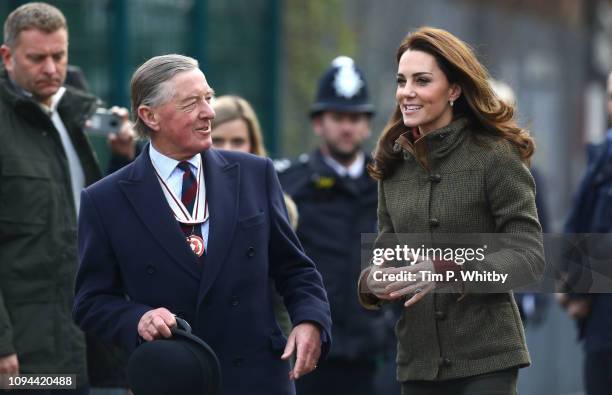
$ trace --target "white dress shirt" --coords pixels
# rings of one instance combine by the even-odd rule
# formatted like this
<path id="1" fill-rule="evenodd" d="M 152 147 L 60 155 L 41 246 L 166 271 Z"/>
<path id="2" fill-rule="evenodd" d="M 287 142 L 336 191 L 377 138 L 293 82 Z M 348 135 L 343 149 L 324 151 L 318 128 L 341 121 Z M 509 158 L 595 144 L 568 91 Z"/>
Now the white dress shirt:
<path id="1" fill-rule="evenodd" d="M 359 151 L 357 154 L 357 157 L 351 165 L 347 167 L 341 164 L 331 157 L 327 155 L 322 155 L 324 160 L 326 164 L 332 168 L 340 177 L 348 176 L 353 179 L 361 177 L 364 171 L 365 161 L 365 156 L 363 152 Z"/>
<path id="2" fill-rule="evenodd" d="M 159 175 L 174 195 L 180 199 L 182 196 L 182 189 L 183 171 L 176 166 L 181 162 L 164 155 L 157 151 L 151 142 L 150 146 L 149 155 L 154 166 L 157 170 Z M 194 175 L 198 174 L 199 169 L 202 164 L 201 159 L 201 155 L 198 154 L 187 160 Z M 202 239 L 204 240 L 205 251 L 208 245 L 209 223 L 208 219 L 202 223 L 201 228 Z M 204 197 L 206 192 L 203 183 L 199 183 L 198 187 L 201 193 Z M 160 186 L 163 187 L 160 180 Z"/>

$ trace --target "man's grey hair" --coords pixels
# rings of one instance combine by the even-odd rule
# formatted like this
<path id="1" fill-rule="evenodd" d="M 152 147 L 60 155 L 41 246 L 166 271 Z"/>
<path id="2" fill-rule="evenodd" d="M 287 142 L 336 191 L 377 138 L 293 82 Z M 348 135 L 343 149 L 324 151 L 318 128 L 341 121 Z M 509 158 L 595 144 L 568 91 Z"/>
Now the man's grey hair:
<path id="1" fill-rule="evenodd" d="M 176 54 L 171 54 L 153 57 L 140 66 L 134 73 L 131 80 L 131 109 L 133 117 L 135 121 L 134 127 L 140 136 L 145 137 L 150 133 L 150 129 L 142 120 L 138 115 L 138 108 L 142 105 L 154 107 L 164 104 L 170 100 L 174 94 L 174 86 L 168 82 L 176 75 L 183 72 L 190 71 L 199 67 L 198 61 L 190 57 Z"/>
<path id="2" fill-rule="evenodd" d="M 18 38 L 20 33 L 25 30 L 36 29 L 48 33 L 52 33 L 62 28 L 67 29 L 67 25 L 66 20 L 62 12 L 57 8 L 46 3 L 38 2 L 23 4 L 8 15 L 4 25 L 4 44 L 13 49 L 17 44 Z"/>

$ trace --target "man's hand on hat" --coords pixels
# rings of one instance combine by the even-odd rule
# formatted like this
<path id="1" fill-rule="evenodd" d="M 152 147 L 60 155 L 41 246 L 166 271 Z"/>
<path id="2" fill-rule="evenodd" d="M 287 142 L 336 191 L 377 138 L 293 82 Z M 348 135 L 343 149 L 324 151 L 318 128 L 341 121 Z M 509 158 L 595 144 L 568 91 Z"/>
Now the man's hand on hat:
<path id="1" fill-rule="evenodd" d="M 138 324 L 138 334 L 146 341 L 150 341 L 164 337 L 169 339 L 172 335 L 170 328 L 174 327 L 177 325 L 175 317 L 170 311 L 165 308 L 156 308 L 158 309 L 151 310 L 145 313 L 141 318 Z"/>
<path id="2" fill-rule="evenodd" d="M 289 372 L 289 379 L 295 380 L 308 373 L 316 369 L 319 358 L 321 354 L 321 342 L 320 329 L 316 324 L 308 322 L 304 322 L 294 327 L 290 334 L 283 354 L 280 359 L 287 360 L 292 356 L 297 347 L 297 358 L 293 370 Z"/>

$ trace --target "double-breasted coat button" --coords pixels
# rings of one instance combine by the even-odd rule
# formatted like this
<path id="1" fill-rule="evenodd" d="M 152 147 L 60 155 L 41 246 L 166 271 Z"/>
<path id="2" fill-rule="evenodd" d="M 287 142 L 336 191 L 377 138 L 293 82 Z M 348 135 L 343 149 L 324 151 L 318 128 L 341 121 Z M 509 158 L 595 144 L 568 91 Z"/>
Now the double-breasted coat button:
<path id="1" fill-rule="evenodd" d="M 233 366 L 236 367 L 240 367 L 244 362 L 244 358 L 242 357 L 235 357 L 232 361 Z"/>
<path id="2" fill-rule="evenodd" d="M 156 272 L 156 268 L 152 265 L 150 265 L 150 264 L 146 266 L 146 273 L 150 275 L 154 274 Z"/>
<path id="3" fill-rule="evenodd" d="M 444 320 L 446 317 L 446 313 L 442 311 L 435 311 L 434 315 L 437 320 Z"/>
<path id="4" fill-rule="evenodd" d="M 247 252 L 247 256 L 249 257 L 253 257 L 255 254 L 255 248 L 251 246 L 249 248 L 248 246 Z"/>
<path id="5" fill-rule="evenodd" d="M 443 366 L 447 367 L 451 365 L 451 360 L 447 358 L 443 358 L 441 361 L 441 366 Z"/>
<path id="6" fill-rule="evenodd" d="M 441 180 L 441 175 L 439 174 L 433 174 L 432 176 L 431 174 L 429 178 L 431 182 L 435 183 L 439 183 Z"/>
<path id="7" fill-rule="evenodd" d="M 230 305 L 233 307 L 235 307 L 239 305 L 239 300 L 237 296 L 232 296 L 230 301 Z"/>
<path id="8" fill-rule="evenodd" d="M 435 218 L 431 218 L 429 221 L 430 225 L 434 228 L 439 226 L 440 224 L 439 220 Z"/>

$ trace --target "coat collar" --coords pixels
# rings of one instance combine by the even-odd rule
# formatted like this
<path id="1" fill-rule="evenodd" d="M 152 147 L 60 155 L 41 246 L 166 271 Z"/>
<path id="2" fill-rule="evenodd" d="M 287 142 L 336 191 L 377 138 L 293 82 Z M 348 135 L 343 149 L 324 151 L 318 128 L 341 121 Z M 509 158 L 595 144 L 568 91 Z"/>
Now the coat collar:
<path id="1" fill-rule="evenodd" d="M 323 154 L 319 148 L 318 148 L 312 152 L 309 157 L 309 165 L 313 171 L 329 177 L 339 177 L 337 172 L 324 160 Z M 365 151 L 361 151 L 364 156 L 363 166 L 364 168 L 364 172 L 367 172 L 367 165 L 371 162 L 371 158 Z"/>
<path id="2" fill-rule="evenodd" d="M 93 96 L 76 90 L 70 87 L 66 87 L 66 91 L 57 105 L 57 109 L 64 124 L 76 149 L 84 171 L 87 186 L 102 178 L 102 173 L 96 156 L 87 137 L 82 129 L 86 121 L 101 102 Z M 36 102 L 30 98 L 18 93 L 9 79 L 6 71 L 0 65 L 0 100 L 10 108 L 13 115 L 32 126 L 32 130 L 41 133 L 56 130 L 50 118 Z M 63 146 L 58 132 L 50 134 L 58 146 Z"/>
<path id="3" fill-rule="evenodd" d="M 310 178 L 306 181 L 313 184 L 315 190 L 330 190 L 337 187 L 345 189 L 349 193 L 357 195 L 372 185 L 376 185 L 369 177 L 367 170 L 367 166 L 371 160 L 367 153 L 362 151 L 364 157 L 364 161 L 362 165 L 364 169 L 360 177 L 353 179 L 346 177 L 342 177 L 326 162 L 320 149 L 316 149 L 309 157 L 309 166 L 311 170 Z"/>
<path id="4" fill-rule="evenodd" d="M 222 266 L 229 250 L 235 227 L 238 205 L 239 164 L 229 164 L 216 150 L 208 150 L 202 153 L 207 194 L 210 213 L 206 261 L 200 277 L 197 269 L 197 260 L 187 244 L 184 236 L 166 201 L 154 171 L 148 152 L 148 144 L 134 162 L 127 179 L 119 182 L 121 188 L 141 220 L 149 230 L 152 236 L 176 263 L 181 268 L 196 279 L 200 279 L 200 300 L 204 297 Z"/>
<path id="5" fill-rule="evenodd" d="M 404 160 L 416 159 L 428 170 L 431 160 L 440 159 L 448 154 L 462 142 L 466 136 L 468 121 L 466 118 L 458 118 L 446 126 L 431 132 L 414 141 L 409 132 L 404 133 L 395 140 L 394 151 L 398 152 L 403 151 Z"/>
<path id="6" fill-rule="evenodd" d="M 465 133 L 468 122 L 467 118 L 458 118 L 445 127 L 442 128 L 427 134 L 423 137 L 428 140 L 429 153 L 431 158 L 442 158 L 450 152 L 462 142 L 466 135 Z"/>
<path id="7" fill-rule="evenodd" d="M 148 143 L 133 163 L 131 171 L 126 180 L 119 181 L 120 187 L 132 205 L 136 213 L 153 237 L 175 262 L 178 266 L 197 279 L 197 259 L 188 246 L 178 223 L 174 217 L 167 202 L 155 173 L 150 157 L 149 157 Z"/>
<path id="8" fill-rule="evenodd" d="M 70 121 L 82 127 L 87 119 L 90 117 L 97 107 L 102 106 L 102 101 L 87 93 L 75 89 L 69 86 L 64 86 L 66 91 L 61 100 L 57 104 L 57 109 L 61 116 L 64 122 Z M 1 65 L 0 70 L 0 96 L 11 106 L 18 112 L 23 114 L 25 118 L 31 120 L 33 116 L 35 121 L 46 120 L 48 117 L 40 105 L 31 98 L 21 92 L 19 87 L 16 86 L 11 82 L 5 69 Z"/>

